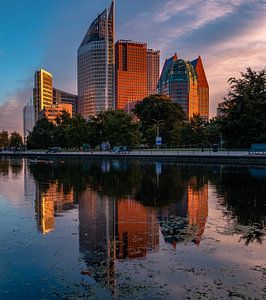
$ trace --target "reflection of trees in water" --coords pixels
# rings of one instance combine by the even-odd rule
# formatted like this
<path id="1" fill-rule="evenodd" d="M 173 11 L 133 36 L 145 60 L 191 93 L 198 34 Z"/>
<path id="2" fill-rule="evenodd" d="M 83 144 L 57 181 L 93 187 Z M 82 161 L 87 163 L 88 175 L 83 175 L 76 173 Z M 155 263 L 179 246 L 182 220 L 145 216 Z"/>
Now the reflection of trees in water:
<path id="1" fill-rule="evenodd" d="M 36 181 L 46 183 L 53 181 L 57 181 L 60 186 L 62 184 L 65 191 L 70 191 L 72 187 L 76 193 L 80 193 L 90 188 L 100 194 L 119 199 L 132 195 L 134 199 L 139 201 L 144 204 L 154 206 L 167 206 L 171 203 L 183 200 L 189 178 L 193 176 L 197 178 L 196 183 L 195 190 L 205 184 L 207 179 L 198 172 L 195 174 L 194 170 L 187 171 L 185 167 L 180 167 L 175 164 L 170 164 L 163 168 L 162 173 L 157 177 L 154 164 L 143 164 L 139 162 L 132 163 L 116 160 L 107 160 L 103 162 L 102 160 L 72 160 L 70 159 L 63 162 L 56 160 L 52 162 L 30 163 L 29 167 Z"/>
<path id="2" fill-rule="evenodd" d="M 18 176 L 22 171 L 23 169 L 23 160 L 21 159 L 13 159 L 6 157 L 1 157 L 0 160 L 0 171 L 1 175 L 6 176 L 8 175 L 10 170 L 11 170 L 12 175 Z"/>
<path id="3" fill-rule="evenodd" d="M 258 228 L 264 228 L 266 223 L 265 194 L 266 196 L 266 178 L 253 176 L 249 169 L 246 167 L 239 168 L 233 167 L 222 167 L 219 176 L 214 176 L 211 174 L 210 178 L 211 182 L 215 187 L 218 195 L 220 204 L 226 207 L 231 216 L 236 219 L 238 224 L 249 226 L 254 226 Z"/>
<path id="4" fill-rule="evenodd" d="M 226 207 L 228 212 L 236 219 L 238 223 L 245 225 L 253 225 L 261 228 L 265 226 L 265 178 L 252 176 L 247 167 L 240 167 L 213 165 L 186 165 L 171 163 L 167 164 L 163 164 L 159 174 L 156 174 L 155 163 L 148 163 L 135 160 L 131 162 L 124 160 L 108 160 L 96 159 L 92 160 L 84 159 L 68 159 L 61 163 L 59 159 L 52 162 L 54 163 L 31 164 L 30 169 L 37 181 L 42 182 L 46 182 L 57 180 L 60 185 L 62 184 L 64 191 L 69 192 L 72 187 L 76 195 L 80 194 L 88 188 L 102 195 L 116 199 L 124 199 L 129 195 L 134 199 L 148 206 L 154 206 L 159 208 L 159 217 L 163 208 L 170 208 L 169 215 L 182 216 L 184 210 L 188 209 L 187 202 L 188 185 L 191 191 L 198 197 L 203 197 L 197 195 L 208 182 L 210 181 L 216 189 L 221 204 Z M 179 208 L 172 208 L 179 205 Z"/>
<path id="5" fill-rule="evenodd" d="M 7 176 L 9 172 L 9 163 L 10 163 L 9 159 L 5 158 L 6 157 L 1 157 L 0 162 L 0 171 L 2 176 Z"/>
<path id="6" fill-rule="evenodd" d="M 247 246 L 252 243 L 256 241 L 257 243 L 262 244 L 264 239 L 265 233 L 261 230 L 257 228 L 250 228 L 248 232 L 244 234 L 240 237 L 240 241 L 244 241 L 246 246 Z"/>

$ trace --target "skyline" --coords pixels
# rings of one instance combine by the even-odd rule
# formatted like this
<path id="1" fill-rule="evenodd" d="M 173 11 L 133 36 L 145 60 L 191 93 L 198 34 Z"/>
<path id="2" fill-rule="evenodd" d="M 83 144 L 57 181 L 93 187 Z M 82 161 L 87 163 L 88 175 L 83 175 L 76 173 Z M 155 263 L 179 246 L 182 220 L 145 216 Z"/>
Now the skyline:
<path id="1" fill-rule="evenodd" d="M 117 34 L 116 39 L 129 39 L 147 42 L 151 48 L 161 50 L 161 69 L 165 59 L 177 52 L 178 56 L 188 60 L 192 60 L 201 55 L 210 85 L 210 118 L 215 115 L 217 105 L 225 95 L 228 87 L 227 81 L 229 77 L 237 76 L 249 66 L 256 69 L 261 69 L 265 67 L 266 38 L 266 1 L 239 0 L 235 1 L 203 1 L 199 0 L 183 1 L 163 1 L 156 0 L 145 3 L 139 0 L 132 5 L 132 1 L 125 0 L 116 2 L 116 26 Z M 0 15 L 0 25 L 2 29 L 0 33 L 0 63 L 2 71 L 0 75 L 1 88 L 0 93 L 0 129 L 15 130 L 22 131 L 22 109 L 31 96 L 34 78 L 34 72 L 41 67 L 46 69 L 54 75 L 56 87 L 76 94 L 76 55 L 79 44 L 89 25 L 102 10 L 110 5 L 111 1 L 99 0 L 97 4 L 82 0 L 78 0 L 78 5 L 72 0 L 66 4 L 63 0 L 40 2 L 36 4 L 33 0 L 27 0 L 22 3 L 6 3 L 2 5 Z M 59 11 L 64 7 L 64 15 Z M 46 4 L 50 8 L 44 10 Z M 37 13 L 41 10 L 42 14 Z"/>

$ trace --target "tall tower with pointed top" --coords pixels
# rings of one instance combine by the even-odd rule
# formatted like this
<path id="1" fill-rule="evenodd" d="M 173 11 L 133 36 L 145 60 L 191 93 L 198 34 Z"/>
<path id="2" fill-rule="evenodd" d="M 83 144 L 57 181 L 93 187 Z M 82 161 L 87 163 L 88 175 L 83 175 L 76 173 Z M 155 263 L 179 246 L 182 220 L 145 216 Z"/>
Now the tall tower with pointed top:
<path id="1" fill-rule="evenodd" d="M 78 85 L 78 113 L 87 118 L 97 114 L 102 111 L 109 109 L 114 108 L 114 83 L 115 77 L 114 60 L 115 20 L 114 21 L 115 16 L 114 12 L 115 4 L 113 0 L 110 7 L 102 12 L 92 23 L 83 40 L 82 41 L 77 53 L 78 59 L 77 69 Z"/>
<path id="2" fill-rule="evenodd" d="M 209 118 L 209 86 L 206 75 L 203 65 L 202 60 L 200 55 L 199 57 L 191 62 L 191 63 L 196 71 L 198 79 L 198 87 L 199 107 L 199 113 L 207 122 Z"/>
<path id="3" fill-rule="evenodd" d="M 188 119 L 192 118 L 194 114 L 199 114 L 198 88 L 198 80 L 196 72 L 191 63 L 182 59 L 179 59 L 176 53 L 174 56 L 166 60 L 158 84 L 158 93 L 163 94 L 169 97 L 172 102 L 179 104 L 182 108 Z"/>

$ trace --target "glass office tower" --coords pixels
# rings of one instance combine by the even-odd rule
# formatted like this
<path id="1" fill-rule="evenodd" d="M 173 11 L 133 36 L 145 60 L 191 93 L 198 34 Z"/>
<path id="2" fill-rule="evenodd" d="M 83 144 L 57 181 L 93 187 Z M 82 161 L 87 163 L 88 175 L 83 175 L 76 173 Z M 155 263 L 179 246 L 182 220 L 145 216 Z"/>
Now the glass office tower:
<path id="1" fill-rule="evenodd" d="M 77 67 L 78 87 L 78 111 L 83 117 L 87 118 L 100 112 L 109 109 L 114 108 L 114 49 L 115 29 L 114 2 L 113 0 L 111 6 L 105 10 L 94 20 L 86 34 L 78 50 L 78 63 Z"/>
<path id="2" fill-rule="evenodd" d="M 178 104 L 181 106 L 187 117 L 189 120 L 195 114 L 199 113 L 198 83 L 196 71 L 190 62 L 178 58 L 176 54 L 174 56 L 166 60 L 158 85 L 158 93 L 163 94 L 169 97 L 173 102 Z"/>

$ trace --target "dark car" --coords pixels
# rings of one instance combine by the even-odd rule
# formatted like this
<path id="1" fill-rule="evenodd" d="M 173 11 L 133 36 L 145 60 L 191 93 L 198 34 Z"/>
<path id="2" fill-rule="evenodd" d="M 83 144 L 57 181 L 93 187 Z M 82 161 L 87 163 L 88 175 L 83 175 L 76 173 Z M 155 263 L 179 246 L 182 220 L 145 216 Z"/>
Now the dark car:
<path id="1" fill-rule="evenodd" d="M 52 147 L 48 148 L 49 149 L 45 152 L 48 153 L 56 153 L 60 151 L 60 148 L 58 147 Z"/>

